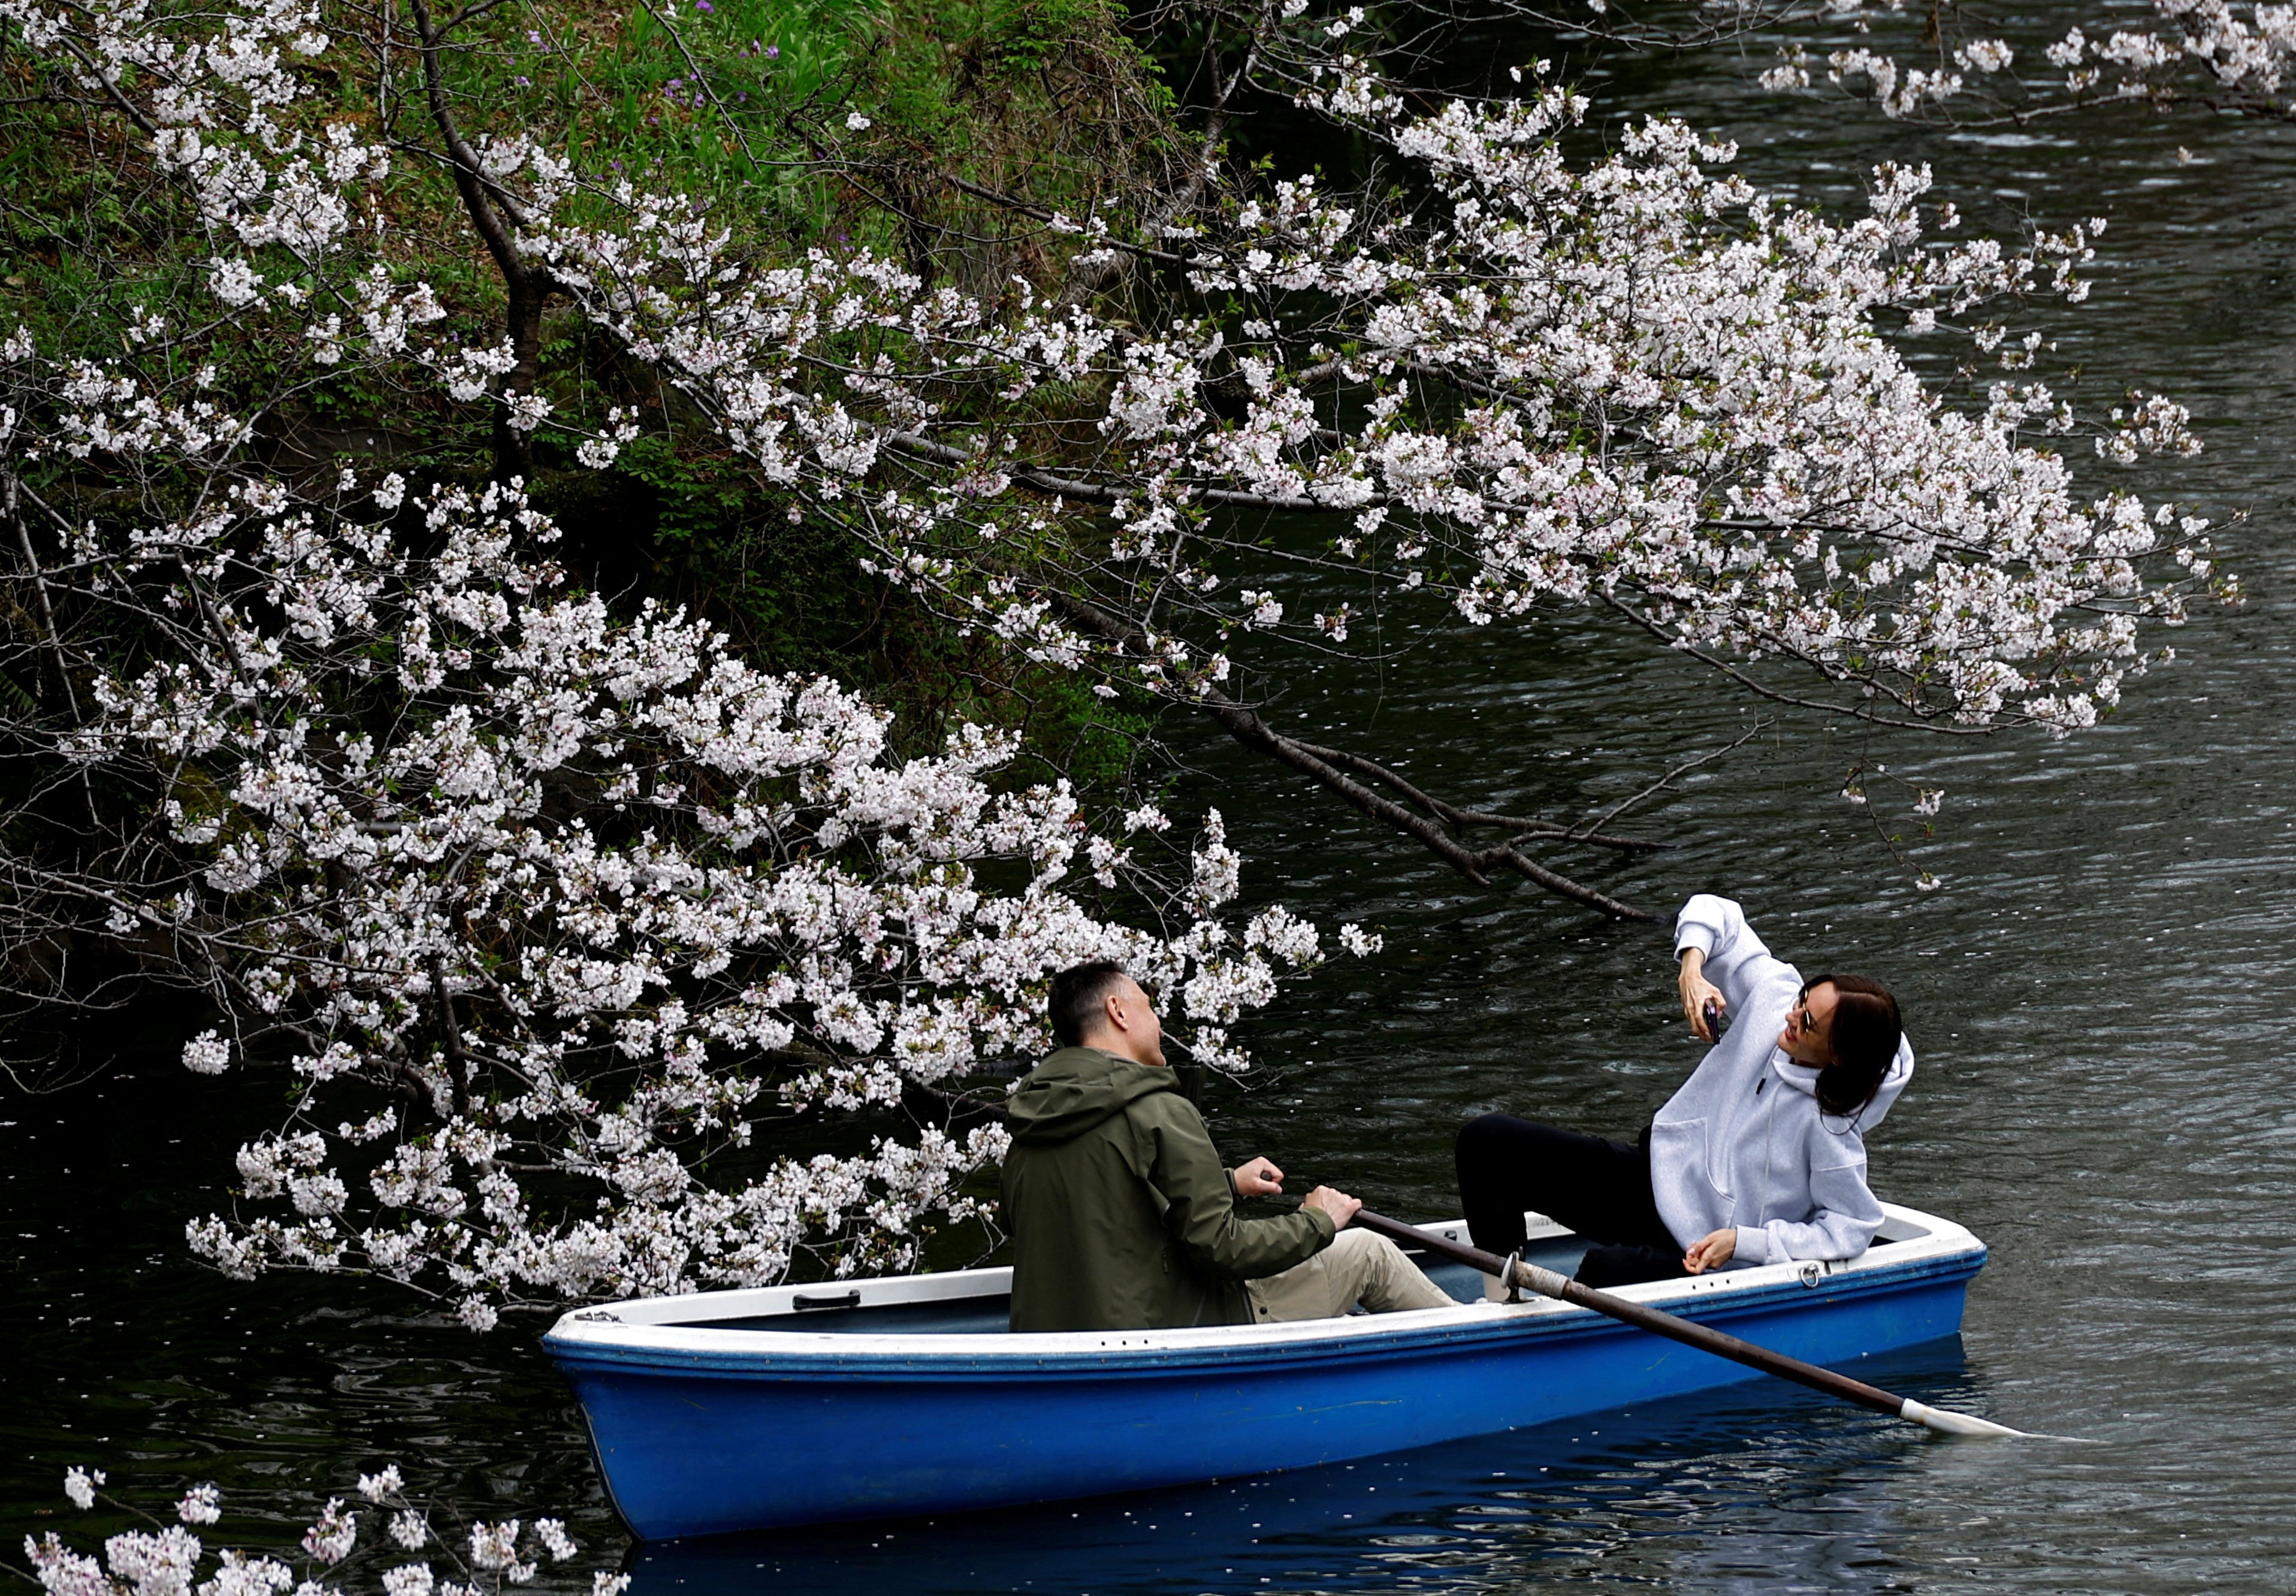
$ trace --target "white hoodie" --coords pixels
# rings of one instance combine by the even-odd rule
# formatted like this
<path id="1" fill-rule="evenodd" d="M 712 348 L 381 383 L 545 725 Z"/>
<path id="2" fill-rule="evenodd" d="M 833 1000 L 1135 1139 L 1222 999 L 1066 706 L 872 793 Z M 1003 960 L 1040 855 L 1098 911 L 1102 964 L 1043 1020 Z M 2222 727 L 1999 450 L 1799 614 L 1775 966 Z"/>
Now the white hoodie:
<path id="1" fill-rule="evenodd" d="M 1658 1212 L 1676 1240 L 1686 1248 L 1719 1228 L 1736 1228 L 1734 1267 L 1792 1260 L 1848 1260 L 1865 1251 L 1884 1216 L 1866 1182 L 1866 1157 L 1861 1133 L 1880 1122 L 1911 1077 L 1915 1058 L 1903 1039 L 1872 1103 L 1847 1118 L 1822 1111 L 1814 1093 L 1819 1070 L 1796 1063 L 1775 1043 L 1803 981 L 1799 970 L 1772 955 L 1734 901 L 1702 893 L 1689 899 L 1678 914 L 1675 950 L 1697 947 L 1706 955 L 1703 973 L 1726 997 L 1732 1027 L 1652 1120 L 1650 1144 L 1652 1183 Z"/>

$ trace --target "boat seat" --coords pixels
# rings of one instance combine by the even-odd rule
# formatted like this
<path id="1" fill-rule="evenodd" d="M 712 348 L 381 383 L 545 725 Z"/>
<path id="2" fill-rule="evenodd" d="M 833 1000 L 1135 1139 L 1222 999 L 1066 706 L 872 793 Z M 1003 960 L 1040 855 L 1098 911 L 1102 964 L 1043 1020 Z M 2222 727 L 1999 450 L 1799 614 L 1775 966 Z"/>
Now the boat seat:
<path id="1" fill-rule="evenodd" d="M 695 1328 L 851 1334 L 1001 1334 L 1008 1330 L 1009 1295 L 998 1293 L 952 1300 L 817 1310 L 799 1314 L 783 1314 L 697 1322 Z"/>

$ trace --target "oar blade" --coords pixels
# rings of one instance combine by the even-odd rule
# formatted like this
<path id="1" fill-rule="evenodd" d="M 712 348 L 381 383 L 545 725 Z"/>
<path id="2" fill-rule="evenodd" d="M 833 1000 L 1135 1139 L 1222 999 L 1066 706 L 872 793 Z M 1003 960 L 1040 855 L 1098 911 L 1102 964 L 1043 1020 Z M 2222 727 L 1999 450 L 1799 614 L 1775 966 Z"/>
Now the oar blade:
<path id="1" fill-rule="evenodd" d="M 1511 1276 L 1514 1284 L 1548 1297 L 1595 1311 L 1614 1319 L 1881 1412 L 1946 1434 L 2007 1438 L 2072 1439 L 2036 1436 L 1976 1417 L 1919 1403 L 1643 1303 L 1589 1287 L 1517 1256 L 1508 1260 L 1364 1209 L 1354 1217 L 1366 1228 L 1501 1278 Z"/>
<path id="2" fill-rule="evenodd" d="M 1974 1416 L 1928 1405 L 1907 1398 L 1900 1410 L 1900 1417 L 1941 1433 L 1980 1436 L 2029 1438 L 2025 1432 Z"/>

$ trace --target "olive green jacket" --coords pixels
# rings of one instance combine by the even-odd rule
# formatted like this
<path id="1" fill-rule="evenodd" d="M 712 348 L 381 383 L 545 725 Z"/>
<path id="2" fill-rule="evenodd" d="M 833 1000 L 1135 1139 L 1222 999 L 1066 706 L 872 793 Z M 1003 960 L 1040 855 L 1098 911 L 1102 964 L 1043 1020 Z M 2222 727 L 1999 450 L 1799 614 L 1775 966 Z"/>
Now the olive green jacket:
<path id="1" fill-rule="evenodd" d="M 1235 1213 L 1233 1186 L 1196 1108 L 1179 1092 L 1171 1069 L 1144 1066 L 1095 1049 L 1077 1047 L 1057 1051 L 1024 1079 L 1007 1104 L 1013 1142 L 1003 1166 L 1003 1209 L 1014 1245 L 1010 1324 L 1013 1332 L 1179 1327 L 1250 1322 L 1252 1315 L 1242 1281 L 1275 1274 L 1303 1262 L 1328 1245 L 1335 1231 L 1329 1215 L 1309 1209 L 1271 1218 L 1244 1219 Z"/>

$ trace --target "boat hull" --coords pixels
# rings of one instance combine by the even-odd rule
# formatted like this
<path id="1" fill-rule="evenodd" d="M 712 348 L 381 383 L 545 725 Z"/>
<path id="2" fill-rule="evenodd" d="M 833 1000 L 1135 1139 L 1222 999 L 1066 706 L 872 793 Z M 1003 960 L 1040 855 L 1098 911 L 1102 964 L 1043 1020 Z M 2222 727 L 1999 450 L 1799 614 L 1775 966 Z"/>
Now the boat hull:
<path id="1" fill-rule="evenodd" d="M 1742 1367 L 1563 1305 L 1542 1303 L 1275 1327 L 1099 1336 L 866 1336 L 705 1330 L 646 1337 L 553 1333 L 546 1345 L 578 1394 L 616 1508 L 637 1535 L 649 1539 L 1004 1506 L 1311 1467 L 1642 1404 L 1757 1377 Z M 1967 1248 L 1802 1279 L 1793 1273 L 1681 1302 L 1644 1287 L 1631 1293 L 1766 1346 L 1831 1367 L 1956 1334 L 1984 1248 L 1972 1239 Z"/>

